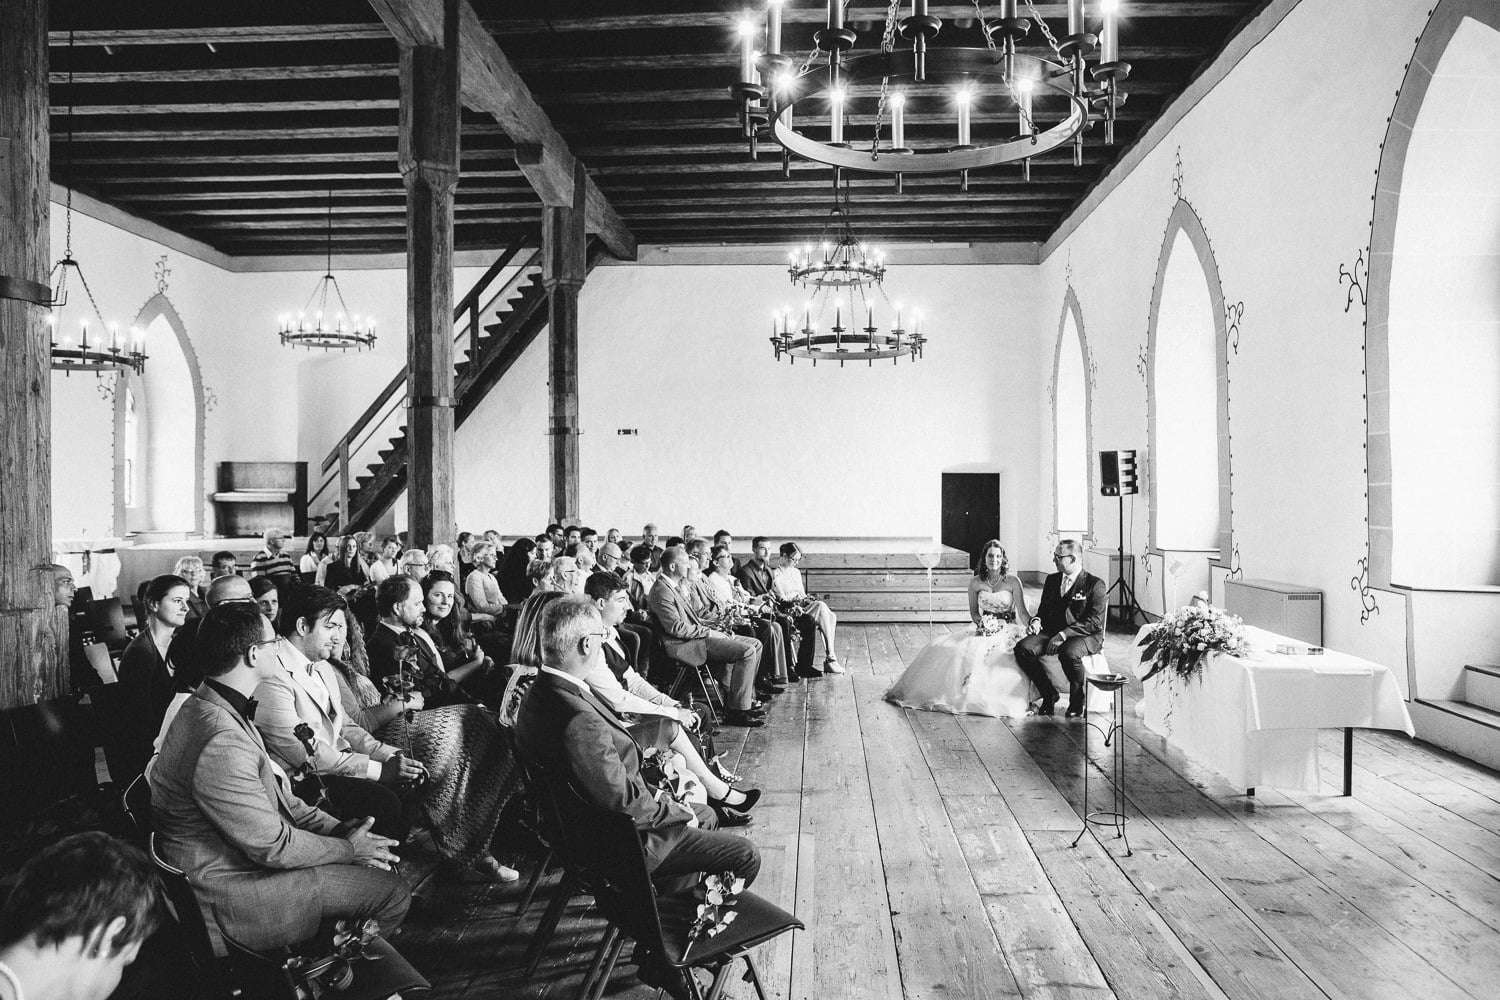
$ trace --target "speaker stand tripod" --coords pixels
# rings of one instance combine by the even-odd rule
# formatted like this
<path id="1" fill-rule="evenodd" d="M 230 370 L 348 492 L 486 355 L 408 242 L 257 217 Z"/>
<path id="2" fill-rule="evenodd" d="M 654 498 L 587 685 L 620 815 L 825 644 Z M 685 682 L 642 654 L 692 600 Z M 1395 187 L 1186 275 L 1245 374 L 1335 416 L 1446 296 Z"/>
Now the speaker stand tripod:
<path id="1" fill-rule="evenodd" d="M 1125 541 L 1124 514 L 1124 495 L 1117 495 L 1119 518 L 1119 559 L 1116 578 L 1106 592 L 1108 608 L 1117 609 L 1115 620 L 1122 628 L 1128 631 L 1136 627 L 1137 619 L 1147 618 L 1146 612 L 1140 606 L 1125 572 L 1127 559 L 1124 547 Z M 1118 594 L 1118 601 L 1109 601 L 1110 596 Z"/>

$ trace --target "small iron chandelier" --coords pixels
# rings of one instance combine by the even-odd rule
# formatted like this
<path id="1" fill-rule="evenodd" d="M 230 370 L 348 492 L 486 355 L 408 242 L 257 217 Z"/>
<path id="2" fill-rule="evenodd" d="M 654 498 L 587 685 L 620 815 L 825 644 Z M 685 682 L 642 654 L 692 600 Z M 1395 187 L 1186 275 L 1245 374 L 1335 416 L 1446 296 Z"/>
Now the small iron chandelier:
<path id="1" fill-rule="evenodd" d="M 282 343 L 314 349 L 335 350 L 362 349 L 372 346 L 376 338 L 374 317 L 362 317 L 349 312 L 336 279 L 331 270 L 332 230 L 332 193 L 330 189 L 327 218 L 327 240 L 325 273 L 317 282 L 304 308 L 295 314 L 282 314 L 278 320 L 278 333 Z"/>
<path id="2" fill-rule="evenodd" d="M 818 244 L 807 244 L 790 252 L 788 272 L 793 285 L 810 291 L 810 297 L 800 311 L 788 307 L 773 313 L 772 347 L 776 361 L 784 355 L 792 365 L 797 357 L 838 362 L 841 367 L 848 361 L 892 359 L 895 364 L 902 356 L 921 357 L 926 340 L 919 313 L 904 313 L 901 304 L 887 301 L 882 285 L 886 270 L 883 252 L 860 242 L 854 235 L 847 183 L 837 192 Z M 876 292 L 892 322 L 887 331 L 876 324 Z M 832 305 L 832 323 L 827 333 L 818 329 Z M 911 330 L 903 328 L 904 319 L 911 320 Z M 857 324 L 862 312 L 866 324 L 862 327 Z"/>
<path id="3" fill-rule="evenodd" d="M 910 0 L 910 15 L 900 19 L 901 0 L 891 0 L 878 49 L 851 54 L 859 35 L 845 25 L 845 0 L 828 0 L 826 28 L 813 33 L 814 48 L 799 67 L 782 49 L 782 0 L 768 0 L 764 51 L 759 46 L 761 27 L 747 17 L 741 24 L 740 80 L 730 87 L 753 158 L 761 138 L 769 136 L 782 146 L 783 173 L 789 176 L 791 155 L 834 167 L 893 176 L 898 193 L 905 174 L 955 173 L 967 191 L 969 170 L 1018 162 L 1029 181 L 1031 158 L 1072 142 L 1074 166 L 1082 165 L 1083 134 L 1096 115 L 1105 121 L 1105 144 L 1113 144 L 1116 112 L 1127 96 L 1119 87 L 1131 70 L 1118 56 L 1119 0 L 1100 0 L 1100 34 L 1087 32 L 1084 0 L 1067 0 L 1068 34 L 1058 40 L 1029 0 L 1023 0 L 1031 19 L 1018 16 L 1019 0 L 1001 0 L 998 19 L 987 20 L 978 0 L 972 1 L 986 47 L 929 46 L 943 27 L 942 19 L 928 12 L 928 0 Z M 873 132 L 856 140 L 846 136 L 848 107 L 854 97 L 877 97 Z M 908 146 L 908 117 L 928 122 L 951 120 L 956 141 Z M 826 102 L 830 122 L 826 140 L 793 128 L 794 116 L 805 116 L 814 101 Z M 1044 129 L 1032 112 L 1035 97 L 1064 97 L 1068 110 L 1061 120 Z M 1038 57 L 1016 51 L 1035 23 L 1052 54 Z M 997 113 L 979 121 L 983 141 L 974 135 L 975 116 L 983 104 Z M 910 49 L 897 48 L 897 35 L 911 42 Z M 1097 50 L 1100 59 L 1091 67 L 1087 58 Z M 1010 135 L 1009 114 L 1018 130 Z"/>
<path id="4" fill-rule="evenodd" d="M 147 356 L 144 352 L 144 332 L 138 327 L 132 327 L 128 338 L 122 338 L 117 324 L 105 321 L 79 261 L 73 256 L 72 238 L 73 160 L 73 30 L 69 29 L 69 102 L 67 112 L 65 179 L 65 254 L 53 265 L 49 275 L 50 311 L 47 319 L 50 329 L 50 368 L 70 374 L 74 371 L 119 372 L 130 370 L 142 375 Z M 84 310 L 78 321 L 78 341 L 74 341 L 65 311 L 69 301 L 69 279 L 74 273 L 87 299 L 95 325 L 91 344 L 90 313 Z"/>

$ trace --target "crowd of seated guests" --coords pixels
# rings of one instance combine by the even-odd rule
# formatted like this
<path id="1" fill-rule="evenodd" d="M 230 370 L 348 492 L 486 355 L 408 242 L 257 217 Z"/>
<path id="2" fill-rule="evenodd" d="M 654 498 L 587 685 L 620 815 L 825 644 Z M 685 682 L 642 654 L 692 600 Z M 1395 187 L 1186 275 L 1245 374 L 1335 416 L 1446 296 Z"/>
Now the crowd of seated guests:
<path id="1" fill-rule="evenodd" d="M 371 916 L 388 926 L 402 920 L 411 895 L 397 868 L 401 847 L 416 827 L 428 832 L 448 871 L 506 882 L 520 876 L 495 856 L 502 811 L 520 784 L 520 771 L 499 726 L 523 719 L 534 686 L 507 684 L 522 671 L 550 671 L 559 635 L 586 618 L 599 623 L 592 652 L 567 654 L 591 706 L 645 755 L 652 781 L 662 782 L 705 829 L 747 824 L 760 792 L 739 788 L 714 751 L 716 726 L 763 727 L 767 703 L 792 678 L 843 672 L 835 654 L 835 615 L 807 593 L 798 568 L 800 549 L 789 541 L 773 561 L 768 540 L 757 536 L 745 561 L 735 558 L 729 532 L 702 539 L 691 525 L 666 540 L 648 523 L 635 545 L 619 531 L 556 524 L 504 546 L 498 532 L 464 533 L 451 544 L 403 548 L 404 538 L 363 533 L 311 537 L 297 564 L 287 554 L 284 534 L 269 531 L 244 577 L 232 552 L 215 553 L 209 575 L 195 556 L 139 590 L 145 626 L 126 649 L 118 670 L 130 743 L 117 781 L 147 774 L 166 860 L 186 871 L 208 918 L 252 946 L 294 943 L 337 916 Z M 702 701 L 666 689 L 695 663 L 708 669 Z M 822 671 L 812 669 L 821 635 L 825 653 Z M 559 602 L 572 610 L 548 617 Z"/>

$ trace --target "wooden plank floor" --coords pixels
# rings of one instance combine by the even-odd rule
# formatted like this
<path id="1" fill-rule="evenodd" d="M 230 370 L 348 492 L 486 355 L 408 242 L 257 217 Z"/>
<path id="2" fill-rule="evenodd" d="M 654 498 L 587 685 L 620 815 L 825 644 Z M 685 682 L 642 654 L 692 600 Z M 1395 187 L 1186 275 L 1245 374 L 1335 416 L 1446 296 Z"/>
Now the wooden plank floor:
<path id="1" fill-rule="evenodd" d="M 965 626 L 901 625 L 843 626 L 838 645 L 849 675 L 798 684 L 774 702 L 765 729 L 723 731 L 731 766 L 766 793 L 746 834 L 761 848 L 764 869 L 754 889 L 801 915 L 809 929 L 762 948 L 756 959 L 769 993 L 794 1000 L 936 1000 L 940 998 L 1297 998 L 1493 998 L 1500 982 L 1500 775 L 1399 735 L 1363 732 L 1356 737 L 1355 798 L 1339 798 L 1341 737 L 1325 733 L 1323 794 L 1259 791 L 1254 800 L 1142 727 L 1133 710 L 1140 685 L 1127 688 L 1128 855 L 1111 830 L 1071 846 L 1081 824 L 1084 748 L 1104 762 L 1101 735 L 1063 718 L 1003 720 L 901 710 L 882 701 L 884 690 L 930 637 Z M 397 946 L 433 980 L 437 998 L 573 997 L 603 925 L 583 899 L 574 900 L 535 978 L 515 970 L 553 886 L 548 881 L 528 914 L 515 916 L 518 887 L 426 884 L 427 907 L 394 937 Z M 623 961 L 606 996 L 651 997 Z M 1109 636 L 1105 654 L 1118 664 L 1131 655 L 1128 637 Z M 1089 794 L 1101 800 L 1109 793 L 1105 771 L 1091 770 Z M 725 995 L 744 999 L 754 992 L 736 978 Z"/>

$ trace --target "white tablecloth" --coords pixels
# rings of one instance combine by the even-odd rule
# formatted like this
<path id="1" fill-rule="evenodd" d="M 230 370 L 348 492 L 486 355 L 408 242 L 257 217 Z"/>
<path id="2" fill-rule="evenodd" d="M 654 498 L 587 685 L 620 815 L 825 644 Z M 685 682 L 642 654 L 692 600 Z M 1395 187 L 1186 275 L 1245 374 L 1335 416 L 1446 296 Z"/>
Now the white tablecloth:
<path id="1" fill-rule="evenodd" d="M 1162 672 L 1144 683 L 1143 712 L 1147 726 L 1187 753 L 1220 771 L 1235 785 L 1246 789 L 1260 786 L 1319 791 L 1318 729 L 1351 727 L 1401 730 L 1414 736 L 1412 723 L 1398 685 L 1388 667 L 1332 650 L 1320 655 L 1274 653 L 1277 644 L 1304 645 L 1258 628 L 1245 627 L 1250 651 L 1238 657 L 1212 653 L 1197 678 L 1185 681 Z M 1140 647 L 1134 647 L 1129 667 L 1141 677 L 1150 667 L 1139 662 Z"/>

